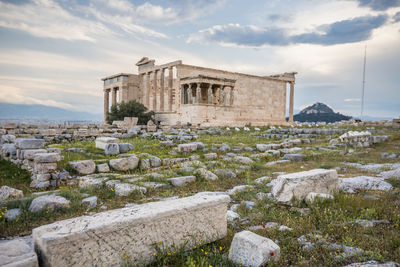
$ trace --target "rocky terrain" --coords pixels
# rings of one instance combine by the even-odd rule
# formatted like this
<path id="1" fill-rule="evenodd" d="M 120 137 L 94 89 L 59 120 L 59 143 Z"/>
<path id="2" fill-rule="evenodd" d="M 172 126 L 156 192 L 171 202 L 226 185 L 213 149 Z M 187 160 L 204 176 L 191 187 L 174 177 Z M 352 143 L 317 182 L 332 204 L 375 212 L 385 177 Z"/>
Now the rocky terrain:
<path id="1" fill-rule="evenodd" d="M 151 123 L 146 126 L 89 126 L 84 129 L 71 127 L 6 125 L 1 129 L 0 198 L 0 265 L 23 266 L 52 265 L 85 265 L 89 264 L 134 266 L 139 265 L 164 266 L 307 266 L 400 266 L 395 262 L 400 262 L 400 135 L 396 125 L 378 124 L 368 126 L 364 124 L 319 126 L 215 128 L 179 127 L 158 127 Z M 84 254 L 87 246 L 94 255 Z"/>

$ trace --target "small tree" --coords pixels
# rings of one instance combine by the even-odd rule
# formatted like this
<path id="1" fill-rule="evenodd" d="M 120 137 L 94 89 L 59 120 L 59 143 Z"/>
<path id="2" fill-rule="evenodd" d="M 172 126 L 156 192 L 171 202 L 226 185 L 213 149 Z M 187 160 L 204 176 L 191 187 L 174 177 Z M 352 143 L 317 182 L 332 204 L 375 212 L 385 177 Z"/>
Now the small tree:
<path id="1" fill-rule="evenodd" d="M 133 101 L 119 103 L 111 107 L 111 111 L 108 113 L 107 118 L 107 122 L 111 124 L 113 121 L 118 120 L 124 120 L 124 117 L 138 117 L 138 123 L 141 124 L 147 124 L 147 123 L 151 118 L 154 114 L 154 112 L 152 111 L 147 112 L 147 108 L 142 104 L 133 100 Z"/>

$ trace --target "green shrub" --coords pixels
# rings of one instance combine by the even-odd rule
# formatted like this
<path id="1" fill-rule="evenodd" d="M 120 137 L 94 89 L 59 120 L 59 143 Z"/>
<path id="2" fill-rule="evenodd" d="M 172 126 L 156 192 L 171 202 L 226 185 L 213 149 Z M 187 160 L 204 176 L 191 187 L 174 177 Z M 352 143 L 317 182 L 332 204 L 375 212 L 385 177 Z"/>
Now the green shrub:
<path id="1" fill-rule="evenodd" d="M 117 120 L 124 120 L 124 117 L 138 117 L 138 123 L 141 124 L 146 124 L 151 118 L 154 114 L 154 112 L 152 111 L 147 112 L 147 108 L 142 104 L 138 102 L 134 101 L 130 101 L 128 102 L 123 102 L 112 106 L 110 111 L 107 116 L 107 122 L 110 123 Z"/>

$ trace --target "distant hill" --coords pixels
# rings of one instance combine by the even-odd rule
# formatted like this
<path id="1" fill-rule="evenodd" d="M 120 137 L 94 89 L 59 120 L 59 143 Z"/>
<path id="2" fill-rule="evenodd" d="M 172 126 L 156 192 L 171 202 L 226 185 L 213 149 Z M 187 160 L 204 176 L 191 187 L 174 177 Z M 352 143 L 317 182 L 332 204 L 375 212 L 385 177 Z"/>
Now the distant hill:
<path id="1" fill-rule="evenodd" d="M 0 119 L 4 119 L 21 120 L 25 119 L 40 120 L 87 120 L 100 121 L 103 119 L 102 114 L 93 114 L 88 112 L 84 112 L 74 111 L 49 106 L 41 105 L 12 104 L 8 103 L 0 102 Z"/>
<path id="2" fill-rule="evenodd" d="M 339 121 L 344 120 L 349 120 L 353 117 L 349 116 L 334 112 L 332 109 L 325 104 L 317 102 L 317 103 L 307 107 L 294 116 L 294 121 L 303 122 L 327 122 L 327 123 Z"/>

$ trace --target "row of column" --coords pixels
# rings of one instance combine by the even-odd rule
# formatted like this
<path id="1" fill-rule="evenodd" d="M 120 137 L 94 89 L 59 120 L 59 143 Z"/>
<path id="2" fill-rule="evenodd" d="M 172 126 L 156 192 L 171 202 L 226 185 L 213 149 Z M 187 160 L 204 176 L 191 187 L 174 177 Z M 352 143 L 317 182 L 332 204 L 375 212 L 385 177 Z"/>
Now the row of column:
<path id="1" fill-rule="evenodd" d="M 207 91 L 207 104 L 214 104 L 214 98 L 213 89 L 213 85 L 219 91 L 218 104 L 227 106 L 228 105 L 233 105 L 234 97 L 234 91 L 232 86 L 228 86 L 206 83 L 190 83 L 186 84 L 182 84 L 181 89 L 183 98 L 182 103 L 185 103 L 185 93 L 188 98 L 186 104 L 198 104 L 202 103 L 201 98 L 201 84 L 205 84 Z M 193 100 L 192 98 L 193 94 L 193 90 L 192 85 L 195 85 L 195 96 Z M 224 89 L 229 89 L 229 104 L 228 101 L 228 91 Z"/>
<path id="2" fill-rule="evenodd" d="M 122 86 L 121 89 L 118 87 L 113 88 L 104 90 L 104 120 L 106 120 L 107 114 L 109 112 L 110 106 L 109 97 L 110 99 L 110 91 L 111 93 L 111 106 L 113 106 L 117 104 L 117 92 L 120 92 L 119 102 L 124 102 L 128 101 L 128 90 L 127 86 Z"/>
<path id="3" fill-rule="evenodd" d="M 167 88 L 165 86 L 165 72 L 166 68 L 161 69 L 148 72 L 142 75 L 143 86 L 142 99 L 142 103 L 149 108 L 150 106 L 150 97 L 151 91 L 153 94 L 153 101 L 152 105 L 153 107 L 153 111 L 172 111 L 173 99 L 173 67 L 168 67 L 168 80 Z M 160 77 L 160 82 L 159 86 L 160 90 L 160 100 L 159 109 L 157 109 L 157 103 L 158 81 L 158 72 L 161 72 Z M 168 107 L 166 110 L 165 106 L 165 90 L 167 90 L 168 96 Z M 152 88 L 152 83 L 153 85 L 153 91 Z"/>
<path id="4" fill-rule="evenodd" d="M 290 86 L 290 95 L 289 112 L 289 123 L 293 123 L 294 121 L 293 114 L 294 98 L 294 82 L 289 82 Z"/>

